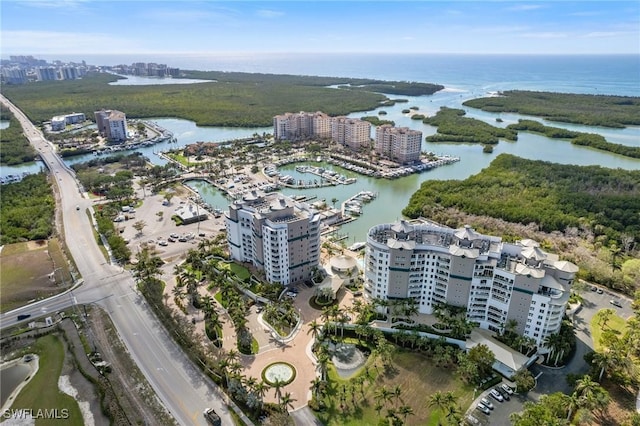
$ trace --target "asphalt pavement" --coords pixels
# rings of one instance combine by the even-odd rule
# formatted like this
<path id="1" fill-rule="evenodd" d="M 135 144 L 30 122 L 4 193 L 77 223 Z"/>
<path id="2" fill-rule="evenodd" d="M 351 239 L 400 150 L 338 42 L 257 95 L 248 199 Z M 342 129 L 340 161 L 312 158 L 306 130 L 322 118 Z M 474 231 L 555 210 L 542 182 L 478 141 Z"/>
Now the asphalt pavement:
<path id="1" fill-rule="evenodd" d="M 65 238 L 67 246 L 83 279 L 83 284 L 73 290 L 2 315 L 0 324 L 2 328 L 16 324 L 18 314 L 30 314 L 34 317 L 49 312 L 55 312 L 78 303 L 95 303 L 103 307 L 109 314 L 120 336 L 132 357 L 170 413 L 181 425 L 207 425 L 202 413 L 206 407 L 213 407 L 222 419 L 223 424 L 234 424 L 226 405 L 226 398 L 213 383 L 207 380 L 166 333 L 149 308 L 146 302 L 135 290 L 135 284 L 130 274 L 118 266 L 106 262 L 94 239 L 93 228 L 85 211 L 92 208 L 92 201 L 79 191 L 79 186 L 72 172 L 55 153 L 52 147 L 21 111 L 2 96 L 1 101 L 9 106 L 23 127 L 25 134 L 47 165 L 59 188 Z"/>

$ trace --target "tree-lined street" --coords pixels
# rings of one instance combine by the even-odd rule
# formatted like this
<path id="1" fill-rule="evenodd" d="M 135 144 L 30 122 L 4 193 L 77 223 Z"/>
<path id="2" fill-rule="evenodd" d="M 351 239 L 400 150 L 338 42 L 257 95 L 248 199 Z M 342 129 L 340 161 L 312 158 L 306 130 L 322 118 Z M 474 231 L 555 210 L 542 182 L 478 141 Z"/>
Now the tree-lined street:
<path id="1" fill-rule="evenodd" d="M 206 425 L 202 412 L 206 407 L 213 407 L 221 417 L 224 424 L 232 424 L 231 416 L 217 387 L 204 377 L 174 342 L 155 318 L 143 298 L 136 290 L 133 277 L 121 267 L 106 262 L 94 239 L 93 227 L 85 210 L 92 208 L 92 202 L 81 193 L 74 175 L 54 152 L 39 130 L 28 120 L 26 116 L 3 96 L 1 100 L 10 108 L 22 125 L 25 134 L 41 156 L 58 186 L 66 244 L 82 278 L 84 283 L 73 290 L 2 315 L 2 328 L 16 324 L 18 314 L 29 314 L 33 317 L 50 312 L 56 312 L 77 303 L 96 303 L 108 312 L 130 354 L 169 411 L 180 424 Z"/>

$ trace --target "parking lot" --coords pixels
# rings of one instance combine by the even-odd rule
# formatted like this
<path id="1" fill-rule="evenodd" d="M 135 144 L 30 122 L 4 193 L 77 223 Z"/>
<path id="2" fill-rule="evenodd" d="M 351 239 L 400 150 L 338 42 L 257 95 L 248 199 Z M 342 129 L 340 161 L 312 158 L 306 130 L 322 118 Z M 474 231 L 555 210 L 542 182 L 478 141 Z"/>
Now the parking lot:
<path id="1" fill-rule="evenodd" d="M 209 214 L 208 219 L 201 222 L 178 226 L 171 218 L 175 211 L 184 203 L 188 202 L 188 197 L 173 197 L 169 205 L 163 205 L 164 199 L 162 195 L 147 195 L 142 204 L 132 214 L 128 214 L 129 219 L 115 224 L 117 228 L 123 230 L 121 234 L 125 240 L 129 241 L 128 245 L 134 255 L 141 249 L 143 244 L 152 246 L 163 260 L 182 255 L 190 248 L 194 248 L 204 238 L 210 238 L 218 234 L 225 226 L 223 216 L 217 218 Z M 134 229 L 133 224 L 139 221 L 144 221 L 146 225 L 140 234 Z M 162 212 L 162 216 L 158 216 L 158 212 Z"/>

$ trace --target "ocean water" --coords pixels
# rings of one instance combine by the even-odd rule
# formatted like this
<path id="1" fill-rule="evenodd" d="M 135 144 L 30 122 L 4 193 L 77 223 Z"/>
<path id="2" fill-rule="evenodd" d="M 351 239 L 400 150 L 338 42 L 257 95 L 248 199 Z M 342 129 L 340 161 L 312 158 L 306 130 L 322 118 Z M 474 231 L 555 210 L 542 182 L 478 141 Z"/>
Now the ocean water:
<path id="1" fill-rule="evenodd" d="M 387 80 L 424 82 L 441 84 L 452 90 L 471 91 L 493 91 L 514 89 L 555 91 L 569 93 L 583 93 L 640 96 L 640 55 L 477 55 L 445 54 L 363 54 L 258 53 L 254 54 L 211 54 L 159 56 L 85 56 L 77 58 L 96 65 L 112 65 L 142 61 L 165 63 L 169 66 L 190 69 L 323 76 L 369 78 Z"/>

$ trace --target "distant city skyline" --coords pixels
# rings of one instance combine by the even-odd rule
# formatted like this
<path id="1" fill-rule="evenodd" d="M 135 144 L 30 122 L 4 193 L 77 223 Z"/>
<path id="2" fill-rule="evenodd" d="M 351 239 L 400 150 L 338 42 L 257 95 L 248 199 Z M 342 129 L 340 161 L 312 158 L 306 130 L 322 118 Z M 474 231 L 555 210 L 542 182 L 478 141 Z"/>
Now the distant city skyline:
<path id="1" fill-rule="evenodd" d="M 225 53 L 339 53 L 344 52 L 379 53 L 574 54 L 640 54 L 640 3 L 636 1 L 575 1 L 454 1 L 444 2 L 410 1 L 234 1 L 146 1 L 34 0 L 2 0 L 0 38 L 3 59 L 10 55 L 59 56 L 59 60 L 74 60 L 80 55 L 152 55 Z"/>

